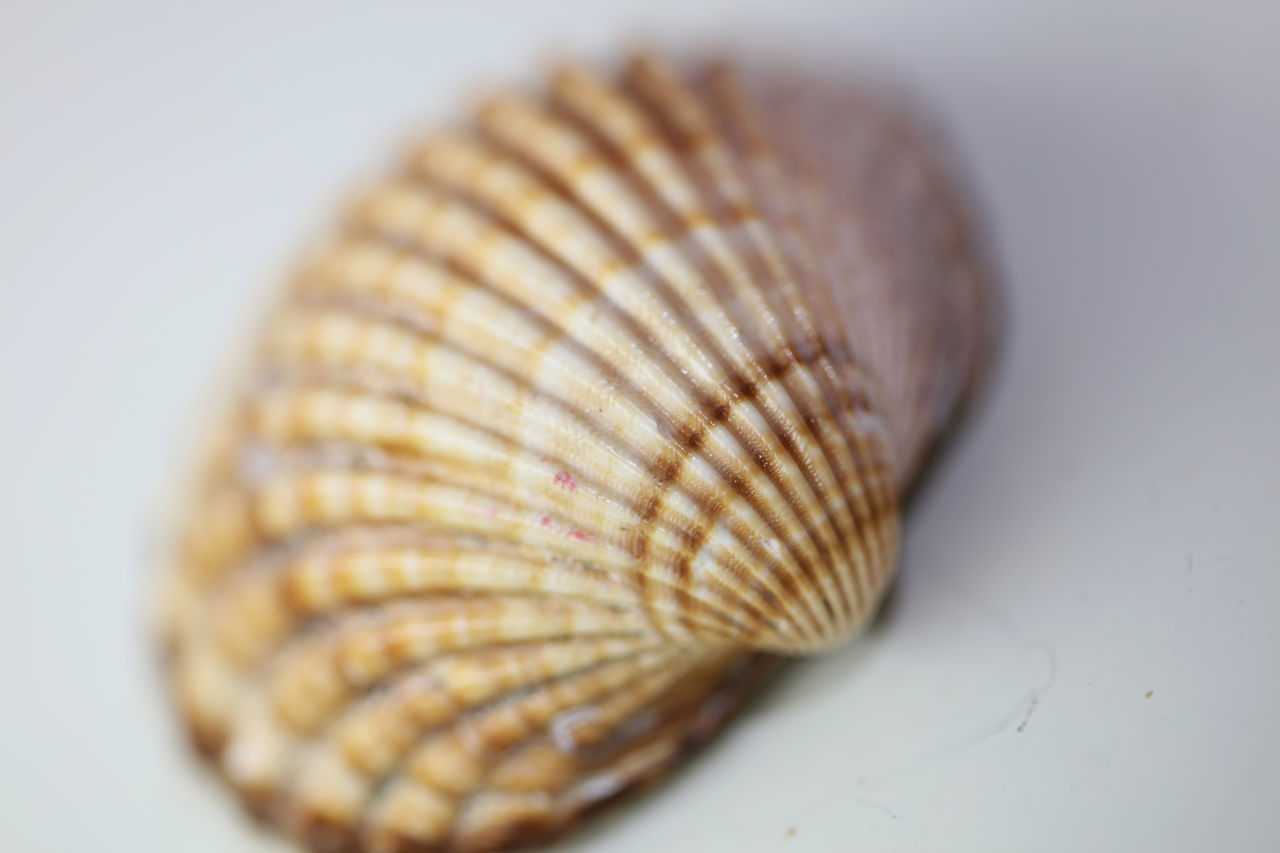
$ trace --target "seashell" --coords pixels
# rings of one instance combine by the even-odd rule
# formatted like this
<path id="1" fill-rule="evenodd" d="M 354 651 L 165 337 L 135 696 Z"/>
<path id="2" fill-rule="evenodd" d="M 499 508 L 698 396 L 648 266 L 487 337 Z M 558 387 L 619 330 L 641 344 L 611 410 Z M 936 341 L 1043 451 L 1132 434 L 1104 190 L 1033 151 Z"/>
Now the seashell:
<path id="1" fill-rule="evenodd" d="M 351 205 L 335 238 L 303 264 L 264 326 L 247 375 L 200 466 L 161 601 L 173 694 L 194 740 L 257 815 L 319 850 L 481 849 L 554 837 L 594 809 L 660 774 L 717 730 L 776 660 L 844 644 L 873 617 L 896 568 L 900 497 L 980 379 L 990 350 L 992 285 L 960 195 L 927 137 L 892 98 L 790 72 L 741 70 L 724 63 L 678 65 L 644 54 L 609 75 L 578 67 L 559 69 L 541 95 L 497 95 L 464 128 L 427 139 L 396 172 Z"/>

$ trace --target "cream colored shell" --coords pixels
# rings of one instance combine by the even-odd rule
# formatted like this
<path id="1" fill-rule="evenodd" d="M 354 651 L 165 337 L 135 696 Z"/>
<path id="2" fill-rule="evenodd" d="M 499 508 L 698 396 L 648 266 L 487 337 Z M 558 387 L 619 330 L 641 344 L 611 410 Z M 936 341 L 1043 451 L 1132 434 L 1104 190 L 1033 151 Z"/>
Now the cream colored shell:
<path id="1" fill-rule="evenodd" d="M 597 805 L 655 776 L 715 730 L 777 656 L 820 651 L 849 640 L 872 617 L 895 569 L 899 496 L 980 375 L 989 336 L 988 280 L 955 192 L 920 132 L 898 111 L 866 93 L 780 72 L 745 74 L 721 64 L 680 66 L 642 55 L 611 76 L 572 66 L 555 73 L 543 95 L 494 97 L 462 129 L 423 142 L 395 174 L 351 205 L 334 240 L 299 270 L 259 340 L 253 366 L 200 473 L 162 602 L 174 694 L 194 738 L 258 815 L 321 850 L 478 849 L 556 835 Z"/>

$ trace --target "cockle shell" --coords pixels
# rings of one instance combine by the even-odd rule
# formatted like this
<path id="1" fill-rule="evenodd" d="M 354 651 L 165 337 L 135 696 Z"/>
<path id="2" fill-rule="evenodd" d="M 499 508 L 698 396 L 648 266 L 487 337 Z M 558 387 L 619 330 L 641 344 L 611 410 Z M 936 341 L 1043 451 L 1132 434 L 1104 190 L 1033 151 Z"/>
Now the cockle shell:
<path id="1" fill-rule="evenodd" d="M 776 657 L 825 650 L 851 639 L 874 613 L 895 569 L 901 494 L 982 373 L 990 336 L 990 280 L 958 194 L 920 129 L 886 98 L 789 72 L 746 72 L 724 63 L 678 65 L 645 54 L 611 74 L 566 66 L 537 94 L 492 97 L 465 128 L 421 143 L 398 172 L 352 204 L 332 242 L 303 264 L 262 333 L 251 369 L 200 470 L 161 601 L 173 690 L 191 735 L 258 815 L 318 849 L 385 850 L 477 849 L 539 840 L 562 832 L 594 807 L 654 777 L 717 729 Z"/>

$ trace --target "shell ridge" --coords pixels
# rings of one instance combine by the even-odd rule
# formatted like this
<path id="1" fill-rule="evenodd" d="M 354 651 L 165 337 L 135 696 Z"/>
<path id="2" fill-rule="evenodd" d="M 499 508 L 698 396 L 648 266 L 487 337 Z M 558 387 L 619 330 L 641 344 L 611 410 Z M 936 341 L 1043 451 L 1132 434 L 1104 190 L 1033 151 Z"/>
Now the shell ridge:
<path id="1" fill-rule="evenodd" d="M 813 150 L 803 144 L 809 137 L 793 133 L 786 137 L 775 137 L 774 145 L 789 154 L 788 159 L 795 171 L 798 190 L 800 226 L 816 250 L 825 246 L 826 264 L 816 264 L 819 277 L 813 291 L 828 307 L 832 318 L 850 314 L 840 307 L 836 294 L 841 282 L 847 290 L 866 279 L 866 272 L 859 269 L 849 261 L 848 241 L 843 239 L 853 229 L 835 230 L 834 223 L 838 218 L 834 198 L 838 195 L 844 203 L 844 210 L 854 213 L 861 202 L 861 193 L 852 192 L 835 181 L 836 189 L 831 191 L 832 178 L 828 178 L 826 187 L 817 179 L 818 172 L 844 175 L 829 164 L 823 169 L 823 157 L 830 153 Z M 866 393 L 873 400 L 880 400 L 884 395 L 882 377 L 878 377 L 874 368 L 883 363 L 883 358 L 867 358 L 868 370 L 860 375 L 867 387 Z M 865 347 L 854 345 L 851 330 L 837 324 L 834 332 L 842 349 L 851 353 L 866 353 Z M 876 478 L 888 500 L 897 487 Z M 771 109 L 795 111 L 798 104 L 770 104 Z M 877 433 L 873 432 L 864 438 L 875 448 L 879 443 Z M 876 333 L 870 337 L 873 342 L 880 338 Z M 792 124 L 800 123 L 797 116 L 792 119 Z M 886 455 L 891 454 L 893 448 L 886 448 Z M 873 346 L 870 353 L 875 357 L 876 350 Z M 787 126 L 780 122 L 777 127 Z"/>
<path id="2" fill-rule="evenodd" d="M 643 664 L 592 671 L 576 678 L 560 681 L 538 696 L 542 705 L 541 714 L 548 724 L 557 711 L 581 706 L 586 702 L 594 702 L 611 691 L 622 689 L 648 672 L 659 671 L 674 660 L 674 651 L 669 647 L 655 652 Z M 367 813 L 376 821 L 380 810 L 384 809 L 386 803 L 419 786 L 430 787 L 434 776 L 442 775 L 433 765 L 431 750 L 435 748 L 429 735 L 404 754 L 403 760 L 379 793 L 379 802 L 373 803 Z M 469 735 L 475 747 L 484 750 L 483 736 Z M 510 709 L 497 704 L 489 713 L 496 715 Z M 451 772 L 442 774 L 451 781 L 460 774 Z M 451 819 L 445 832 L 450 832 L 454 823 Z M 679 664 L 676 670 L 681 670 L 685 667 Z M 473 784 L 468 786 L 472 790 L 476 789 Z"/>
<path id="3" fill-rule="evenodd" d="M 415 637 L 404 632 L 430 624 L 404 608 L 385 607 L 378 612 L 363 611 L 337 623 L 333 634 L 299 636 L 277 655 L 277 659 L 248 679 L 233 714 L 240 721 L 224 753 L 224 762 L 236 759 L 239 742 L 274 740 L 284 743 L 276 752 L 316 736 L 343 704 L 365 694 L 435 648 L 443 652 L 472 650 L 486 642 L 501 642 L 501 627 L 490 619 L 489 633 L 451 640 L 447 633 Z M 562 629 L 600 638 L 647 635 L 641 623 L 620 624 L 617 615 L 588 618 L 592 611 L 579 606 L 561 608 Z M 507 641 L 529 642 L 558 635 L 547 629 L 528 624 Z M 382 671 L 352 672 L 352 653 L 373 654 Z M 466 607 L 481 614 L 495 610 L 493 603 L 458 600 L 454 607 Z M 383 642 L 388 640 L 403 647 L 399 661 L 386 660 Z M 272 773 L 280 773 L 284 768 L 277 763 Z M 526 619 L 531 611 L 524 602 Z M 510 608 L 512 600 L 500 603 Z"/>
<path id="4" fill-rule="evenodd" d="M 733 234 L 748 224 L 754 213 L 745 189 L 726 165 L 727 155 L 697 98 L 685 88 L 673 70 L 648 56 L 633 61 L 628 78 L 676 151 L 688 150 L 688 157 L 677 159 L 687 180 L 700 191 L 689 195 L 712 201 L 719 198 L 721 204 L 711 207 L 695 206 L 694 215 L 719 225 L 717 229 L 701 228 L 695 232 L 728 281 L 743 310 L 737 325 L 748 334 L 758 328 L 764 335 L 758 339 L 764 352 L 776 351 L 772 358 L 777 364 L 796 366 L 788 341 L 777 332 L 778 313 L 761 286 L 760 265 L 752 262 L 752 253 L 767 256 L 767 246 L 751 245 L 751 254 L 736 252 Z M 766 395 L 764 409 L 775 431 L 803 444 L 791 452 L 802 461 L 812 495 L 825 499 L 832 512 L 821 514 L 823 524 L 842 518 L 843 491 L 829 463 L 835 451 L 810 429 L 809 416 L 821 423 L 823 414 L 830 417 L 821 398 L 803 387 L 803 378 L 790 368 L 781 374 L 781 387 L 770 384 L 767 388 L 778 393 Z M 839 570 L 842 560 L 834 557 L 816 575 L 825 597 L 843 603 L 846 621 L 854 603 L 832 586 L 832 574 L 845 581 L 846 573 Z M 850 546 L 849 525 L 830 527 L 840 552 L 856 562 L 861 555 Z M 766 375 L 757 362 L 755 369 Z"/>
<path id="5" fill-rule="evenodd" d="M 798 505 L 807 507 L 802 515 L 804 527 L 812 533 L 815 545 L 824 556 L 811 556 L 806 565 L 831 565 L 834 561 L 834 530 L 824 535 L 822 514 L 816 510 L 816 497 L 807 482 L 798 482 L 796 478 L 783 477 L 776 471 L 770 474 L 779 483 L 788 483 Z M 582 113 L 599 108 L 597 99 L 605 98 L 613 109 L 625 112 L 633 109 L 621 94 L 611 93 L 605 84 L 590 78 L 586 72 L 574 68 L 568 84 L 561 91 L 562 96 L 569 99 L 577 97 L 581 101 L 570 106 Z M 616 130 L 618 136 L 613 140 L 627 164 L 635 165 L 645 156 L 652 158 L 664 156 L 658 138 L 648 131 Z M 667 203 L 676 205 L 677 213 L 682 199 L 685 206 L 696 205 L 690 188 L 674 181 L 674 172 L 677 168 L 672 160 L 661 173 L 671 178 L 658 185 L 659 195 L 664 187 L 667 191 Z M 809 583 L 822 588 L 822 571 L 810 568 L 805 571 Z M 637 113 L 629 115 L 628 124 L 643 127 L 643 120 Z M 785 413 L 774 417 L 774 423 L 788 423 Z M 697 219 L 685 222 L 685 228 L 692 228 L 702 221 Z M 791 453 L 796 460 L 804 460 L 805 453 Z M 795 470 L 801 474 L 800 481 L 804 481 L 803 466 L 797 465 Z M 629 140 L 635 150 L 628 152 L 625 146 Z M 823 599 L 827 603 L 838 596 L 828 596 Z M 800 494 L 808 494 L 809 500 L 800 499 Z M 645 134 L 640 141 L 636 141 L 636 134 Z M 671 192 L 677 193 L 676 201 L 672 200 Z M 650 174 L 649 181 L 659 180 Z M 579 90 L 586 86 L 585 94 Z"/>
<path id="6" fill-rule="evenodd" d="M 784 186 L 776 151 L 755 112 L 756 106 L 744 90 L 741 78 L 730 66 L 712 67 L 707 84 L 712 92 L 707 101 L 712 110 L 719 110 L 719 122 L 732 153 L 736 153 L 761 217 L 791 239 L 780 243 L 775 250 L 782 256 L 791 255 L 791 262 L 779 261 L 797 273 L 799 287 L 792 287 L 784 276 L 778 293 L 792 310 L 779 312 L 783 317 L 794 321 L 801 329 L 801 337 L 813 351 L 820 386 L 838 423 L 846 445 L 835 449 L 846 457 L 838 461 L 845 489 L 854 498 L 854 540 L 868 543 L 874 550 L 870 566 L 892 567 L 895 547 L 892 541 L 886 542 L 883 514 L 895 515 L 896 497 L 876 473 L 880 465 L 855 414 L 857 410 L 852 390 L 863 384 L 864 372 L 855 360 L 848 362 L 844 377 L 838 374 L 831 352 L 852 352 L 840 324 L 822 331 L 813 318 L 828 317 L 828 322 L 837 315 L 822 282 L 799 213 L 793 209 Z M 855 576 L 862 601 L 869 601 L 881 578 L 866 566 Z"/>
<path id="7" fill-rule="evenodd" d="M 699 418 L 698 411 L 713 408 L 715 404 L 704 401 L 700 405 L 687 400 L 672 377 L 654 373 L 655 366 L 626 359 L 620 358 L 624 365 L 618 369 L 625 373 L 629 371 L 636 375 L 633 384 L 651 393 L 656 390 L 664 391 L 669 401 L 665 406 L 685 409 L 684 417 L 675 422 L 689 418 L 695 423 L 707 423 Z M 744 433 L 755 436 L 757 441 L 765 437 L 756 429 L 749 427 L 741 427 L 715 441 L 699 439 L 704 450 L 716 450 L 716 468 L 723 472 L 736 470 L 731 461 L 734 457 L 752 459 L 758 464 L 772 465 L 766 448 L 748 446 L 746 455 L 730 453 L 730 446 L 722 444 L 729 441 L 737 443 Z M 767 500 L 768 492 L 761 494 L 759 490 L 766 488 L 771 492 L 776 487 L 772 478 L 757 484 L 756 490 L 741 491 L 759 511 L 770 508 L 775 511 L 771 514 L 766 512 L 763 518 L 787 542 L 792 541 L 791 534 L 787 533 L 786 524 L 777 514 L 779 506 L 787 506 L 785 502 Z M 581 326 L 581 334 L 590 334 L 595 342 L 591 347 L 598 352 L 617 351 L 617 339 L 626 337 L 621 331 L 598 328 L 604 321 L 599 317 L 594 317 L 590 323 Z M 545 281 L 547 276 L 558 278 L 554 271 L 526 251 L 522 256 L 522 271 L 517 281 L 538 271 L 538 281 Z M 731 407 L 728 412 L 730 419 L 742 420 L 740 414 Z M 812 603 L 817 596 L 810 591 L 805 597 Z M 695 435 L 715 437 L 717 433 L 707 433 L 703 431 Z M 662 375 L 662 381 L 651 381 L 650 376 L 655 380 Z M 672 418 L 669 407 L 666 416 Z M 678 456 L 676 460 L 683 460 L 684 456 Z M 805 563 L 800 563 L 803 572 Z M 540 308 L 546 313 L 550 309 Z M 477 259 L 484 262 L 483 256 Z M 480 227 L 478 223 L 471 227 Z M 512 269 L 509 274 L 516 273 Z M 811 562 L 816 558 L 810 557 Z"/>
<path id="8" fill-rule="evenodd" d="M 756 327 L 775 333 L 765 345 L 780 351 L 774 358 L 798 367 L 792 338 L 760 317 L 794 323 L 807 314 L 807 306 L 791 284 L 791 276 L 773 243 L 761 232 L 762 217 L 743 177 L 735 173 L 729 148 L 720 141 L 729 133 L 716 125 L 712 98 L 698 98 L 662 61 L 646 56 L 634 61 L 631 76 L 656 113 L 672 115 L 670 133 L 684 134 L 692 155 L 690 178 L 701 185 L 705 199 L 720 198 L 720 218 L 730 243 L 739 245 L 743 268 L 734 274 L 756 297 Z M 813 461 L 822 468 L 811 473 L 811 481 L 826 501 L 846 554 L 854 563 L 852 579 L 836 565 L 831 566 L 842 585 L 847 618 L 854 616 L 847 608 L 865 602 L 865 592 L 852 590 L 850 581 L 867 574 L 866 557 L 854 543 L 865 542 L 844 499 L 853 479 L 848 473 L 852 466 L 843 436 L 834 439 L 826 429 L 833 425 L 834 413 L 827 398 L 805 372 L 792 370 L 785 372 L 783 386 L 807 427 L 813 417 L 813 434 L 822 455 L 813 455 Z M 681 108 L 663 110 L 664 105 L 675 101 Z M 820 355 L 815 336 L 812 348 Z"/>
<path id="9" fill-rule="evenodd" d="M 591 128 L 604 145 L 613 148 L 616 161 L 621 168 L 634 171 L 638 179 L 651 190 L 651 194 L 658 204 L 667 206 L 682 232 L 695 233 L 705 221 L 682 213 L 697 204 L 689 185 L 677 180 L 669 180 L 678 169 L 664 151 L 660 139 L 646 125 L 646 121 L 627 98 L 583 68 L 567 68 L 554 80 L 553 93 L 575 117 L 583 128 Z M 830 549 L 813 525 L 813 513 L 801 522 L 813 546 L 822 549 Z M 768 471 L 771 481 L 781 484 L 789 481 L 792 489 L 799 487 L 794 478 L 782 478 L 778 470 Z M 680 248 L 687 251 L 692 244 L 682 239 Z M 811 554 L 806 559 L 811 562 L 823 561 Z"/>
<path id="10" fill-rule="evenodd" d="M 544 160 L 536 160 L 541 154 L 522 149 L 519 155 L 524 162 L 533 162 L 535 168 L 544 167 L 550 170 L 542 173 L 566 182 L 564 186 L 567 192 L 574 194 L 579 204 L 587 207 L 601 218 L 607 220 L 606 225 L 611 228 L 617 228 L 619 224 L 614 215 L 617 208 L 606 205 L 602 202 L 588 199 L 582 195 L 583 188 L 572 181 L 572 176 L 557 170 L 558 166 L 548 166 Z M 666 279 L 671 279 L 669 265 L 654 264 L 648 257 L 653 251 L 645 246 L 656 238 L 638 238 L 634 232 L 626 233 L 621 229 L 613 232 L 623 239 L 630 241 L 633 250 L 641 255 L 639 262 L 655 269 L 655 274 Z M 511 145 L 519 145 L 527 141 L 536 143 L 537 133 L 521 133 L 519 127 L 509 132 L 490 127 L 490 132 L 500 133 L 504 142 Z M 521 108 L 507 100 L 485 112 L 486 117 Z M 580 167 L 585 163 L 596 162 L 580 153 L 571 154 L 573 167 Z M 644 231 L 646 224 L 642 223 L 638 226 L 645 233 L 657 233 L 651 229 Z M 547 127 L 542 125 L 541 130 L 548 131 Z M 529 119 L 527 114 L 522 118 Z"/>
<path id="11" fill-rule="evenodd" d="M 560 255 L 559 259 L 585 280 L 607 282 L 616 278 L 629 279 L 633 274 L 632 269 L 625 260 L 610 255 L 608 249 L 597 245 L 594 250 L 605 257 L 595 261 L 598 268 L 592 269 L 589 261 L 577 261 Z M 666 319 L 661 306 L 643 305 L 645 299 L 656 295 L 657 291 L 644 287 L 638 282 L 623 281 L 619 283 L 620 295 L 611 298 L 630 318 L 648 314 Z M 542 199 L 544 204 L 562 204 L 553 200 L 549 200 L 526 187 L 516 183 L 519 177 L 503 182 L 502 188 L 521 204 Z M 526 222 L 518 222 L 518 227 L 529 235 L 529 239 L 551 246 L 556 242 L 556 234 L 538 234 L 535 226 L 531 226 Z M 592 237 L 589 224 L 575 220 L 576 214 L 567 209 L 559 216 L 580 229 L 579 241 L 589 241 Z M 681 355 L 672 352 L 667 358 L 678 365 L 701 364 L 705 358 L 692 354 Z M 641 324 L 646 327 L 651 341 L 659 337 L 670 340 L 672 330 L 655 330 L 651 321 L 640 319 Z M 702 379 L 702 388 L 725 384 L 726 379 L 718 374 Z M 472 163 L 472 169 L 496 169 L 495 160 Z M 472 170 L 457 177 L 459 181 L 480 182 Z M 626 304 L 627 294 L 638 294 L 642 302 Z M 506 211 L 504 215 L 514 218 L 520 216 L 519 210 Z M 562 238 L 558 241 L 564 245 L 570 241 Z M 493 204 L 494 200 L 486 198 L 484 203 Z M 607 294 L 611 288 L 605 285 L 604 289 Z M 530 227 L 536 230 L 529 234 Z"/>
<path id="12" fill-rule="evenodd" d="M 362 783 L 361 806 L 376 798 L 402 765 L 395 756 L 407 757 L 413 744 L 444 731 L 463 714 L 476 714 L 553 681 L 579 676 L 605 665 L 619 663 L 655 649 L 650 646 L 596 640 L 594 651 L 585 639 L 563 640 L 566 645 L 586 646 L 584 656 L 569 655 L 557 665 L 550 664 L 539 671 L 510 673 L 514 681 L 483 691 L 464 694 L 437 673 L 451 665 L 475 672 L 484 670 L 483 658 L 499 658 L 510 653 L 507 648 L 498 647 L 449 655 L 400 674 L 380 693 L 372 693 L 352 705 L 313 741 L 314 751 L 299 758 L 291 772 L 291 780 L 282 786 L 282 796 L 292 810 L 315 813 L 322 804 L 315 801 L 327 793 L 322 784 L 313 784 L 307 770 L 308 765 L 336 761 L 356 774 Z M 371 768 L 354 764 L 351 749 L 367 745 L 360 738 L 363 725 L 365 738 L 395 734 L 402 745 Z M 437 679 L 440 691 L 452 709 L 434 721 L 415 713 L 410 703 L 420 691 L 418 684 Z M 539 647 L 532 642 L 508 648 L 532 654 Z M 388 713 L 405 718 L 400 726 L 389 723 Z"/>
<path id="13" fill-rule="evenodd" d="M 639 707 L 662 692 L 692 667 L 686 664 L 671 665 L 675 654 L 658 662 L 650 671 L 638 671 L 632 679 L 595 698 L 593 704 L 585 707 L 597 709 L 594 715 L 590 715 L 587 726 L 594 724 L 597 729 L 611 730 L 621 724 L 619 717 L 625 718 L 631 708 Z M 507 745 L 494 756 L 487 769 L 482 785 L 490 779 L 504 758 L 545 732 L 549 732 L 556 745 L 561 751 L 576 753 L 582 749 L 581 739 L 583 735 L 572 729 L 563 734 L 556 727 L 557 720 L 563 719 L 566 712 L 561 711 L 545 722 L 534 721 L 526 731 L 526 736 L 518 742 Z M 468 811 L 484 793 L 480 784 L 469 792 L 458 810 L 460 826 L 468 824 Z M 581 705 L 568 713 L 581 712 Z"/>
<path id="14" fill-rule="evenodd" d="M 548 449 L 544 449 L 544 452 L 552 452 Z M 513 439 L 512 439 L 513 441 L 515 440 Z"/>

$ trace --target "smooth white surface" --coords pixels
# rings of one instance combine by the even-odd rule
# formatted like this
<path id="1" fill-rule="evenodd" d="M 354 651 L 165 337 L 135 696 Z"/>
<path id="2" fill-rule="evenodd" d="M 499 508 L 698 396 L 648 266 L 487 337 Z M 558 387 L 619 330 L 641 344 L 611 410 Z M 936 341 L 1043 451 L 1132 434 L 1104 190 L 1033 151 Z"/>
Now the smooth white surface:
<path id="1" fill-rule="evenodd" d="M 991 395 L 913 507 L 901 583 L 889 614 L 862 644 L 791 670 L 717 743 L 662 789 L 580 835 L 574 850 L 886 851 L 1280 850 L 1280 333 L 1280 8 L 1273 3 L 785 2 L 762 7 L 720 2 L 357 4 L 168 3 L 50 4 L 29 0 L 0 10 L 0 672 L 0 828 L 9 851 L 261 851 L 286 849 L 252 829 L 181 748 L 157 691 L 142 625 L 149 528 L 202 388 L 261 293 L 361 176 L 378 170 L 424 117 L 447 115 L 473 84 L 522 78 L 551 47 L 592 54 L 637 31 L 716 39 L 731 30 L 818 54 L 868 58 L 901 72 L 943 113 L 967 155 L 994 226 L 1011 293 L 1010 336 Z"/>

